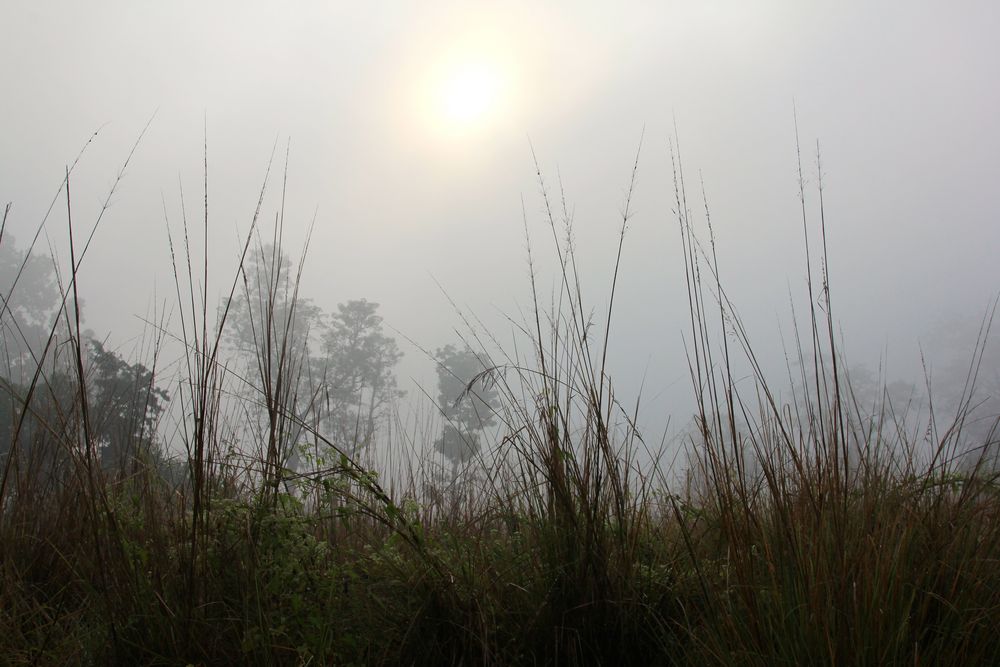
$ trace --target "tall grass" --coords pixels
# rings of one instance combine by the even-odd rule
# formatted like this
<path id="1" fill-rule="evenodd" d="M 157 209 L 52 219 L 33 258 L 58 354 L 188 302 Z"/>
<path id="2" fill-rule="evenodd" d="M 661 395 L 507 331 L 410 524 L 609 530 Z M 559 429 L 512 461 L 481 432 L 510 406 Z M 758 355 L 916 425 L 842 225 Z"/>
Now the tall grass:
<path id="1" fill-rule="evenodd" d="M 26 388 L 7 382 L 3 390 L 15 416 L 0 495 L 0 649 L 11 664 L 959 664 L 1000 663 L 1000 586 L 997 476 L 989 457 L 995 431 L 970 451 L 965 425 L 976 404 L 973 390 L 983 357 L 979 345 L 956 416 L 943 424 L 930 411 L 925 428 L 913 431 L 885 391 L 876 406 L 862 406 L 836 339 L 821 180 L 815 221 L 800 179 L 808 316 L 791 354 L 800 372 L 789 401 L 782 402 L 724 288 L 707 200 L 695 220 L 678 149 L 673 151 L 676 221 L 689 303 L 688 359 L 697 406 L 683 482 L 672 482 L 661 452 L 641 439 L 636 411 L 617 400 L 607 363 L 617 277 L 623 264 L 638 155 L 623 208 L 607 306 L 598 322 L 583 290 L 569 214 L 556 211 L 539 169 L 547 231 L 559 269 L 550 307 L 543 306 L 527 218 L 529 284 L 534 306 L 517 348 L 504 351 L 492 334 L 470 324 L 468 342 L 479 350 L 484 371 L 468 385 L 469 394 L 488 386 L 499 394 L 497 442 L 463 470 L 447 491 L 412 458 L 409 470 L 378 470 L 351 445 L 326 438 L 312 412 L 317 390 L 295 341 L 301 262 L 294 276 L 280 264 L 283 201 L 276 215 L 269 272 L 252 282 L 243 268 L 250 253 L 263 251 L 259 230 L 267 177 L 221 309 L 209 302 L 208 181 L 204 181 L 202 257 L 197 256 L 186 216 L 171 243 L 177 303 L 173 333 L 185 351 L 173 387 L 181 469 L 155 437 L 138 437 L 122 466 L 99 465 L 88 388 L 93 381 L 80 332 L 75 249 L 61 307 Z M 248 306 L 256 359 L 247 372 L 226 359 L 223 342 L 233 302 L 241 297 Z M 314 454 L 311 467 L 295 471 L 287 462 L 303 445 Z M 417 430 L 407 446 L 428 450 L 435 433 Z M 753 371 L 751 388 L 737 387 L 735 369 L 745 363 Z M 161 317 L 152 337 L 155 361 L 169 324 Z M 72 218 L 68 173 L 63 193 Z M 18 330 L 8 308 L 6 332 Z"/>

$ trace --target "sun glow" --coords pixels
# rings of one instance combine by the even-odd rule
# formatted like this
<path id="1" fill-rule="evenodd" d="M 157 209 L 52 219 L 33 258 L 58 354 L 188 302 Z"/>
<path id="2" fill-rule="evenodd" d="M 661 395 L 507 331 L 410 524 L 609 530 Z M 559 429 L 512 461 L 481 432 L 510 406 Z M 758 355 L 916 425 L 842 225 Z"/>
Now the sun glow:
<path id="1" fill-rule="evenodd" d="M 539 87 L 536 71 L 531 68 L 531 54 L 537 51 L 537 39 L 514 25 L 508 25 L 505 14 L 494 15 L 471 9 L 458 17 L 447 16 L 434 23 L 435 29 L 420 33 L 401 45 L 399 56 L 391 63 L 396 68 L 392 84 L 386 88 L 387 95 L 379 107 L 395 119 L 400 141 L 449 160 L 460 154 L 465 161 L 474 155 L 490 155 L 486 148 L 523 133 L 528 105 L 536 96 Z"/>
<path id="2" fill-rule="evenodd" d="M 427 71 L 422 85 L 423 115 L 439 136 L 468 138 L 472 135 L 486 132 L 510 116 L 514 106 L 513 65 L 498 54 L 478 49 L 462 48 L 451 50 Z"/>
<path id="3" fill-rule="evenodd" d="M 502 100 L 504 84 L 503 78 L 497 68 L 486 62 L 470 62 L 455 67 L 441 82 L 438 94 L 441 114 L 448 123 L 461 126 L 468 126 L 488 119 L 489 115 L 497 110 Z"/>

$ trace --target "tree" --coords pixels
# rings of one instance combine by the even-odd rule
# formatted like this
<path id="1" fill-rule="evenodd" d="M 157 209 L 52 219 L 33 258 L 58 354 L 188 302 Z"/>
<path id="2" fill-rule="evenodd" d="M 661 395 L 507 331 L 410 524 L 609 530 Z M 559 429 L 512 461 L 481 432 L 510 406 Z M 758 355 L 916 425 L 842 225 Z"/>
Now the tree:
<path id="1" fill-rule="evenodd" d="M 80 381 L 67 348 L 60 344 L 67 334 L 65 328 L 49 348 L 46 359 L 41 356 L 62 304 L 62 297 L 53 262 L 49 256 L 18 251 L 9 235 L 0 246 L 0 335 L 3 359 L 0 363 L 0 468 L 4 467 L 19 422 L 18 451 L 29 464 L 29 475 L 52 470 L 67 457 L 67 445 L 79 444 L 84 438 Z M 153 372 L 140 364 L 130 364 L 84 332 L 85 382 L 91 441 L 105 466 L 122 465 L 129 456 L 154 443 L 155 423 L 165 406 L 167 394 L 155 386 Z M 33 389 L 30 383 L 36 370 L 43 365 L 43 371 Z"/>
<path id="2" fill-rule="evenodd" d="M 323 337 L 324 365 L 326 369 L 323 394 L 325 403 L 326 421 L 334 442 L 353 454 L 373 441 L 380 424 L 388 417 L 387 411 L 393 401 L 405 393 L 398 389 L 393 369 L 402 356 L 394 339 L 383 334 L 382 317 L 376 313 L 380 304 L 361 299 L 338 305 L 337 312 L 332 315 Z"/>
<path id="3" fill-rule="evenodd" d="M 101 342 L 91 339 L 89 343 L 90 352 L 91 376 L 88 380 L 89 404 L 91 409 L 93 434 L 103 464 L 107 467 L 120 467 L 129 457 L 149 448 L 153 444 L 156 424 L 168 399 L 167 393 L 156 386 L 153 372 L 140 363 L 129 364 L 114 352 L 107 350 Z"/>
<path id="4" fill-rule="evenodd" d="M 496 388 L 483 382 L 482 374 L 487 368 L 479 357 L 467 346 L 461 349 L 450 344 L 436 351 L 439 394 L 439 407 L 447 422 L 444 426 L 441 434 L 434 444 L 435 450 L 439 451 L 451 462 L 454 474 L 460 464 L 467 463 L 481 450 L 480 436 L 483 430 L 495 423 L 495 414 L 499 403 Z"/>
<path id="5" fill-rule="evenodd" d="M 232 347 L 244 356 L 250 366 L 258 366 L 262 354 L 274 358 L 269 360 L 276 363 L 282 355 L 286 359 L 299 359 L 308 355 L 310 335 L 322 316 L 322 311 L 309 300 L 298 295 L 298 277 L 293 273 L 290 258 L 279 248 L 268 243 L 250 252 L 242 271 L 243 281 L 229 307 L 226 326 L 226 336 Z"/>
<path id="6" fill-rule="evenodd" d="M 59 447 L 42 445 L 51 441 L 48 429 L 58 429 L 67 422 L 65 406 L 72 405 L 73 396 L 65 365 L 60 363 L 55 352 L 59 350 L 58 339 L 50 346 L 48 360 L 41 356 L 62 301 L 53 263 L 50 257 L 19 250 L 11 236 L 5 235 L 0 246 L 0 472 L 8 468 L 17 423 L 21 423 L 16 453 L 24 453 L 25 467 L 32 467 L 31 475 L 42 469 L 51 470 L 55 467 L 53 456 L 66 454 Z M 34 373 L 44 364 L 49 368 L 33 391 L 31 405 L 24 405 Z"/>
<path id="7" fill-rule="evenodd" d="M 242 374 L 247 386 L 254 395 L 247 405 L 256 405 L 255 415 L 260 422 L 253 427 L 266 448 L 269 464 L 277 467 L 295 467 L 297 458 L 296 445 L 307 426 L 314 429 L 318 426 L 317 400 L 321 387 L 312 366 L 311 339 L 322 317 L 322 311 L 309 300 L 298 294 L 298 275 L 293 272 L 290 260 L 278 246 L 262 244 L 249 254 L 242 271 L 242 287 L 228 306 L 226 340 L 242 361 Z"/>
<path id="8" fill-rule="evenodd" d="M 68 363 L 57 364 L 40 380 L 27 405 L 28 387 L 5 381 L 0 384 L 0 467 L 5 464 L 18 422 L 22 422 L 16 442 L 20 465 L 26 475 L 33 477 L 50 474 L 71 460 L 69 449 L 82 446 L 88 434 L 95 453 L 105 469 L 122 468 L 136 456 L 148 457 L 159 462 L 161 456 L 156 439 L 156 424 L 167 403 L 168 394 L 156 386 L 153 372 L 140 363 L 130 364 L 97 340 L 89 339 L 86 343 L 85 375 L 86 403 L 81 400 L 79 376 Z M 84 404 L 87 411 L 89 431 L 84 430 Z"/>
<path id="9" fill-rule="evenodd" d="M 30 254 L 17 249 L 12 238 L 8 236 L 0 246 L 0 336 L 3 344 L 0 374 L 13 381 L 23 381 L 31 378 L 62 300 L 51 257 L 44 255 Z"/>
<path id="10" fill-rule="evenodd" d="M 0 380 L 0 469 L 32 479 L 50 476 L 64 464 L 72 460 L 70 449 L 79 439 L 78 384 L 66 369 L 57 368 L 45 375 L 31 395 L 28 403 L 29 387 L 6 379 Z"/>
<path id="11" fill-rule="evenodd" d="M 336 312 L 327 318 L 321 309 L 298 293 L 298 281 L 287 256 L 273 246 L 261 246 L 248 258 L 244 271 L 244 288 L 230 306 L 226 333 L 230 345 L 245 362 L 245 380 L 266 396 L 261 406 L 279 406 L 278 414 L 288 416 L 279 429 L 285 467 L 298 466 L 298 446 L 300 437 L 307 428 L 324 434 L 351 455 L 373 441 L 392 401 L 401 396 L 392 370 L 402 356 L 394 339 L 384 334 L 378 304 L 361 299 L 339 305 Z M 272 408 L 267 415 L 273 422 L 276 413 Z"/>

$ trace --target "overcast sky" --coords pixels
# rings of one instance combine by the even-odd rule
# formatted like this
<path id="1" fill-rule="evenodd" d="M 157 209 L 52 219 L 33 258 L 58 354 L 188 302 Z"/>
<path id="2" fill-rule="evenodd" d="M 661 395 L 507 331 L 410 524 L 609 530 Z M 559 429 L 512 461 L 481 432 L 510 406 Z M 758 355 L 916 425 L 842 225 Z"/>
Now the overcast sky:
<path id="1" fill-rule="evenodd" d="M 41 219 L 68 165 L 94 131 L 100 131 L 75 172 L 73 188 L 77 224 L 92 222 L 122 160 L 150 117 L 154 117 L 101 226 L 81 277 L 87 325 L 121 346 L 143 329 L 138 316 L 172 292 L 163 208 L 177 222 L 181 183 L 193 217 L 201 194 L 202 146 L 207 127 L 211 249 L 218 293 L 231 273 L 240 233 L 247 229 L 272 146 L 290 146 L 286 224 L 288 247 L 299 248 L 315 215 L 304 292 L 327 310 L 352 297 L 378 301 L 387 323 L 431 349 L 449 342 L 458 321 L 435 280 L 458 302 L 493 323 L 529 304 L 522 199 L 536 252 L 550 251 L 531 145 L 552 188 L 561 180 L 574 217 L 591 303 L 603 308 L 631 166 L 643 135 L 633 218 L 626 238 L 613 352 L 616 372 L 630 392 L 647 370 L 646 411 L 668 411 L 675 387 L 688 391 L 681 337 L 685 304 L 672 196 L 669 142 L 675 119 L 684 163 L 692 179 L 702 174 L 718 239 L 723 279 L 761 346 L 776 346 L 778 321 L 787 322 L 789 288 L 801 297 L 804 276 L 792 106 L 797 110 L 809 186 L 816 186 L 815 141 L 821 144 L 834 295 L 849 354 L 871 365 L 885 349 L 901 368 L 912 361 L 922 338 L 959 317 L 979 317 L 1000 288 L 1000 10 L 995 2 L 506 2 L 99 2 L 7 0 L 0 9 L 0 201 L 14 203 L 10 228 L 23 240 Z M 406 345 L 405 376 L 428 373 L 418 354 Z M 48 229 L 54 247 L 64 248 L 64 217 L 54 216 Z"/>

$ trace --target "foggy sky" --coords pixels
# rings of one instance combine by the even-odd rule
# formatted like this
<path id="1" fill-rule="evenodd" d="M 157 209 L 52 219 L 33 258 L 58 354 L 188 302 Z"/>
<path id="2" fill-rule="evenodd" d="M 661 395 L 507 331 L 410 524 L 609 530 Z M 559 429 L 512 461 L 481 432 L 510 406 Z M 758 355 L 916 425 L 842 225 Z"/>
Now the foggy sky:
<path id="1" fill-rule="evenodd" d="M 793 112 L 797 111 L 810 199 L 816 186 L 815 141 L 820 141 L 835 304 L 849 353 L 871 365 L 884 352 L 907 374 L 921 340 L 956 317 L 979 317 L 1000 288 L 1000 129 L 1000 11 L 994 2 L 683 2 L 587 3 L 63 2 L 5 2 L 0 11 L 0 202 L 14 202 L 11 231 L 23 243 L 44 214 L 68 164 L 97 130 L 73 178 L 74 218 L 88 228 L 127 153 L 149 118 L 153 118 L 100 229 L 81 276 L 86 325 L 127 349 L 152 304 L 173 294 L 163 212 L 179 221 L 181 184 L 193 219 L 200 216 L 203 142 L 207 136 L 213 290 L 225 290 L 275 142 L 280 168 L 289 145 L 286 245 L 295 251 L 316 215 L 303 291 L 327 310 L 353 297 L 378 301 L 386 323 L 430 349 L 452 341 L 459 320 L 437 286 L 510 338 L 500 315 L 529 305 L 522 199 L 546 291 L 556 280 L 530 146 L 554 191 L 561 180 L 572 209 L 590 304 L 603 310 L 631 165 L 643 137 L 612 341 L 614 370 L 628 393 L 647 371 L 645 410 L 658 412 L 689 391 L 681 339 L 686 314 L 668 145 L 675 121 L 688 180 L 703 179 L 719 246 L 722 276 L 756 340 L 776 353 L 778 320 L 788 323 L 789 288 L 801 298 L 804 278 Z M 486 38 L 512 62 L 514 98 L 502 118 L 457 140 L 435 132 L 418 111 L 419 84 L 435 57 Z M 421 354 L 405 344 L 400 386 L 413 392 L 408 377 L 429 378 Z M 65 216 L 59 207 L 47 227 L 54 249 L 65 254 Z M 264 222 L 276 211 L 279 180 L 273 180 Z"/>

